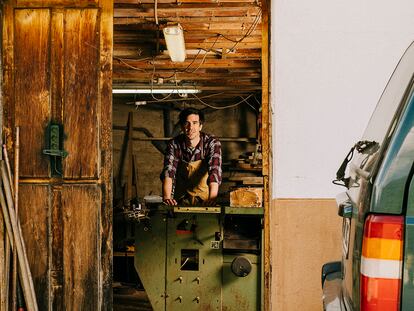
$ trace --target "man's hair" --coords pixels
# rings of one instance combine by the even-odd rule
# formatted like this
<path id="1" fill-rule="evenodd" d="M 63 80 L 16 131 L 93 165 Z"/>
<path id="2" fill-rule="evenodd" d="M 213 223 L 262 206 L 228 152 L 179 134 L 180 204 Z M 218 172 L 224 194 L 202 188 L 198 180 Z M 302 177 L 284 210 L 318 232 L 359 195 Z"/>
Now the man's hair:
<path id="1" fill-rule="evenodd" d="M 179 115 L 179 121 L 180 125 L 185 125 L 188 116 L 192 114 L 198 115 L 199 117 L 200 123 L 203 124 L 205 119 L 204 117 L 204 113 L 200 110 L 193 108 L 187 108 L 183 110 L 182 110 Z"/>

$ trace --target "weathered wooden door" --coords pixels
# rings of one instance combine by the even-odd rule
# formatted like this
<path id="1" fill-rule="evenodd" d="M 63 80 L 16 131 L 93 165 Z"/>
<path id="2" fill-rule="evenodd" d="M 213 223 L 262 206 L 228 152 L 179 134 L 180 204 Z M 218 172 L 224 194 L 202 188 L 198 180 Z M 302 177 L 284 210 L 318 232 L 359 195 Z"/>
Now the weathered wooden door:
<path id="1" fill-rule="evenodd" d="M 111 275 L 112 251 L 112 203 L 111 180 L 112 169 L 111 146 L 111 121 L 112 29 L 113 3 L 109 0 L 15 0 L 6 2 L 3 8 L 3 130 L 9 153 L 13 157 L 14 128 L 20 126 L 20 174 L 19 213 L 40 310 L 112 310 L 112 289 Z M 46 155 L 44 151 L 51 148 L 50 141 L 52 135 L 49 130 L 51 124 L 56 124 L 64 134 L 59 148 L 68 151 L 66 158 Z"/>

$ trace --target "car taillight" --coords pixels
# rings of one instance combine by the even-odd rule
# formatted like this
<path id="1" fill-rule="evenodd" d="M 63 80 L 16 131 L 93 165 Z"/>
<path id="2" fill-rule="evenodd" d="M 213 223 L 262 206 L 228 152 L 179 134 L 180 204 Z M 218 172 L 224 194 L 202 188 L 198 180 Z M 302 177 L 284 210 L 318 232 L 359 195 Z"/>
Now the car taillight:
<path id="1" fill-rule="evenodd" d="M 365 221 L 363 242 L 362 249 L 360 276 L 361 304 L 361 311 L 377 311 L 381 310 L 392 311 L 399 311 L 402 270 L 403 242 L 404 222 L 404 216 L 369 215 Z"/>

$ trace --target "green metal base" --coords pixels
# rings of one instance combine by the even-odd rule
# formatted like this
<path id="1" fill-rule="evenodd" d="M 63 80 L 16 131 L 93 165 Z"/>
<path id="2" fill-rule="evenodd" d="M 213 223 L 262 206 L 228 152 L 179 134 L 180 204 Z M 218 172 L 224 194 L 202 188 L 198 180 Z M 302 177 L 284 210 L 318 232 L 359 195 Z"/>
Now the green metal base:
<path id="1" fill-rule="evenodd" d="M 157 210 L 150 218 L 150 225 L 141 223 L 137 225 L 135 250 L 135 266 L 146 291 L 154 311 L 231 310 L 261 310 L 261 298 L 260 255 L 234 251 L 230 252 L 222 250 L 223 224 L 223 213 L 218 214 L 211 211 L 203 214 L 199 211 L 170 213 L 165 210 Z M 238 277 L 232 272 L 231 265 L 234 259 L 239 256 L 246 257 L 251 263 L 251 271 L 246 277 Z"/>

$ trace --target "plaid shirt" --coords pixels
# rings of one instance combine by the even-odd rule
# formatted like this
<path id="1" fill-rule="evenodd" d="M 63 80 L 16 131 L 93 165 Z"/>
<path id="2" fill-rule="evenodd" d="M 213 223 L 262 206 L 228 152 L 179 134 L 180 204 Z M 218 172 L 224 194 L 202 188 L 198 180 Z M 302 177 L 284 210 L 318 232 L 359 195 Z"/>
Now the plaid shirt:
<path id="1" fill-rule="evenodd" d="M 187 163 L 205 159 L 208 165 L 208 183 L 215 182 L 221 185 L 222 177 L 222 171 L 221 167 L 222 161 L 221 144 L 218 139 L 201 131 L 200 136 L 200 143 L 192 150 L 186 145 L 184 133 L 169 141 L 164 158 L 164 168 L 161 174 L 162 181 L 165 177 L 169 177 L 175 180 L 175 177 L 178 165 L 180 161 Z"/>

